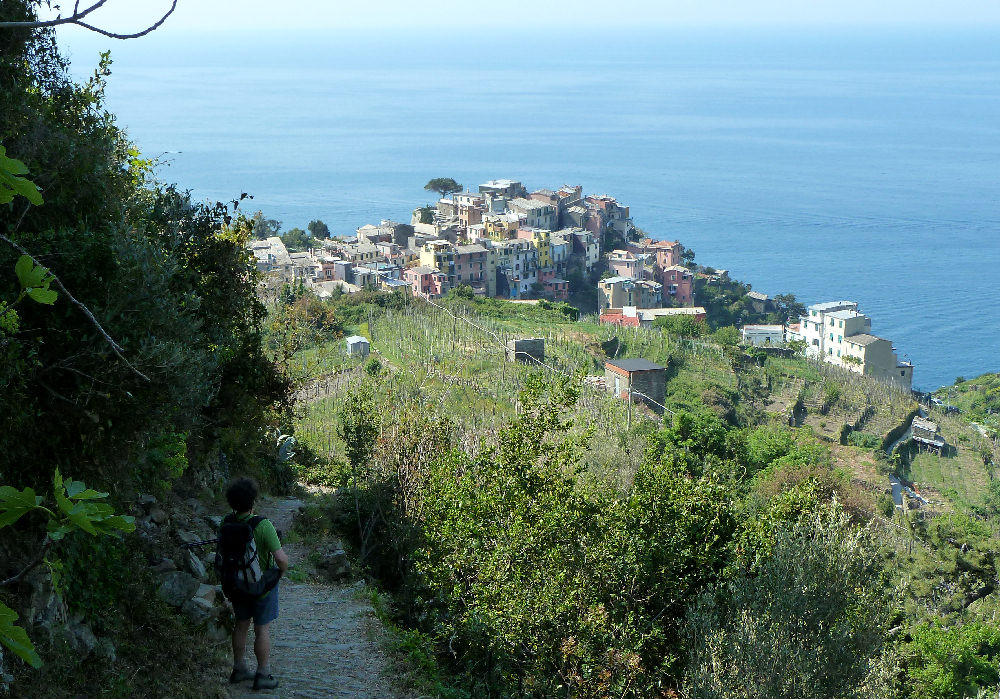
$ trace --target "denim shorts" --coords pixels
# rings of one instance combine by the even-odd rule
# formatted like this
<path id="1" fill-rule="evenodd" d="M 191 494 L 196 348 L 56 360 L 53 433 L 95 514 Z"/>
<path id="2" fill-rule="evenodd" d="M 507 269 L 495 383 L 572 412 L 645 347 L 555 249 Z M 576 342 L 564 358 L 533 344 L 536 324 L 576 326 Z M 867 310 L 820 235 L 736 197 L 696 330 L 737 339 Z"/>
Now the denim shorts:
<path id="1" fill-rule="evenodd" d="M 275 586 L 269 593 L 250 604 L 233 604 L 234 616 L 237 621 L 243 621 L 253 619 L 255 626 L 263 626 L 277 619 L 279 611 L 278 586 Z"/>

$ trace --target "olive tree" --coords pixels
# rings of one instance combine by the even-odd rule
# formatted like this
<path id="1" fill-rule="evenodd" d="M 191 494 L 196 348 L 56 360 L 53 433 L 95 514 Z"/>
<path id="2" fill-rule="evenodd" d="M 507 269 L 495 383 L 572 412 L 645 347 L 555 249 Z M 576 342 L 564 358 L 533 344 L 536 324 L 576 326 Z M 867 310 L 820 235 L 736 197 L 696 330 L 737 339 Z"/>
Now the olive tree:
<path id="1" fill-rule="evenodd" d="M 880 559 L 870 533 L 852 526 L 843 510 L 836 503 L 778 532 L 769 555 L 751 570 L 740 575 L 727 586 L 702 596 L 688 614 L 690 654 L 684 694 L 692 699 L 763 699 L 872 698 L 890 696 L 891 662 L 887 631 L 890 609 L 881 579 Z"/>

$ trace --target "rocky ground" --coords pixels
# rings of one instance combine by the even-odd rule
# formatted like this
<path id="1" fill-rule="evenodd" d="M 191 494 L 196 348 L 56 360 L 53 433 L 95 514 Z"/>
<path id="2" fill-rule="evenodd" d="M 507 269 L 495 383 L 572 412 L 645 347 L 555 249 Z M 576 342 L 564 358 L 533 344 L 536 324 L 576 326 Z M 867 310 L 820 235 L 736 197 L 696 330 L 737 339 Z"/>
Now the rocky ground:
<path id="1" fill-rule="evenodd" d="M 351 584 L 295 582 L 287 578 L 280 583 L 280 617 L 272 626 L 272 673 L 279 679 L 280 687 L 272 692 L 254 692 L 250 681 L 231 689 L 233 697 L 330 697 L 358 699 L 400 699 L 405 695 L 392 685 L 390 660 L 380 646 L 379 639 L 384 630 L 374 616 L 374 611 L 361 583 Z M 299 500 L 285 498 L 263 500 L 255 511 L 270 518 L 281 534 L 291 532 L 293 517 L 302 504 Z M 309 551 L 306 546 L 286 539 L 283 543 L 294 569 L 303 566 Z M 252 639 L 248 644 L 248 662 L 253 668 Z M 342 556 L 335 552 L 333 565 Z"/>

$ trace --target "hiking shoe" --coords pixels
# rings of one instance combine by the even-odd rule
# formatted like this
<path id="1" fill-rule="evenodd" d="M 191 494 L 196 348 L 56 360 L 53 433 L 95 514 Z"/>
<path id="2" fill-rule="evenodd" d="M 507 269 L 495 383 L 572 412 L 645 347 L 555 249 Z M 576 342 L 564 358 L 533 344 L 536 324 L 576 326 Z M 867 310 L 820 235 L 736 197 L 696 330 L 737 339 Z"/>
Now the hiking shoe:
<path id="1" fill-rule="evenodd" d="M 229 682 L 234 684 L 237 683 L 250 680 L 255 678 L 255 674 L 247 669 L 234 669 L 230 675 Z"/>
<path id="2" fill-rule="evenodd" d="M 272 675 L 264 675 L 257 673 L 254 677 L 253 690 L 268 689 L 274 689 L 278 687 L 278 680 Z"/>

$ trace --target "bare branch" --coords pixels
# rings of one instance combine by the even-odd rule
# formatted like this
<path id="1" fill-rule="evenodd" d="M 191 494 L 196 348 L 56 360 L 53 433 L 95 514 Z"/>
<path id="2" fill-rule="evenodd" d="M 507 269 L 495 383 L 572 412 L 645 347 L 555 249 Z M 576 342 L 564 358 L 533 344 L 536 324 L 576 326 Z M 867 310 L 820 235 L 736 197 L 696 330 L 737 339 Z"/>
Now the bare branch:
<path id="1" fill-rule="evenodd" d="M 79 1 L 75 3 L 73 14 L 67 17 L 62 17 L 58 15 L 54 20 L 39 20 L 27 22 L 21 21 L 16 21 L 0 22 L 0 28 L 40 28 L 57 26 L 67 24 L 77 23 L 84 18 L 104 5 L 109 0 L 97 0 L 93 4 L 79 12 Z"/>
<path id="2" fill-rule="evenodd" d="M 0 580 L 0 587 L 6 587 L 14 584 L 18 582 L 22 579 L 43 560 L 51 544 L 51 539 L 46 538 L 45 542 L 41 546 L 32 560 L 18 573 L 4 580 Z"/>
<path id="3" fill-rule="evenodd" d="M 97 0 L 92 4 L 82 10 L 79 9 L 79 0 L 76 0 L 72 14 L 66 17 L 59 16 L 51 20 L 40 20 L 24 22 L 12 21 L 0 22 L 0 28 L 46 28 L 69 24 L 79 26 L 107 37 L 124 40 L 142 37 L 158 29 L 175 10 L 178 0 L 173 0 L 169 9 L 157 22 L 140 31 L 133 33 L 117 33 L 106 30 L 84 21 L 87 16 L 105 4 L 109 0 Z"/>
<path id="4" fill-rule="evenodd" d="M 142 37 L 158 29 L 175 10 L 177 5 L 177 0 L 173 0 L 171 6 L 165 14 L 155 23 L 143 30 L 135 33 L 127 34 L 121 34 L 107 31 L 84 22 L 75 22 L 75 24 L 105 36 L 112 38 L 124 40 Z"/>
<path id="5" fill-rule="evenodd" d="M 117 357 L 133 372 L 146 381 L 151 381 L 148 377 L 133 366 L 122 354 L 123 350 L 119 344 L 107 333 L 87 306 L 75 298 L 66 288 L 58 277 L 50 269 L 49 273 L 57 287 L 61 290 L 72 303 L 77 306 L 105 339 Z M 25 248 L 4 235 L 0 234 L 0 239 L 23 254 L 27 256 L 37 265 L 42 266 L 40 262 L 29 253 Z"/>

